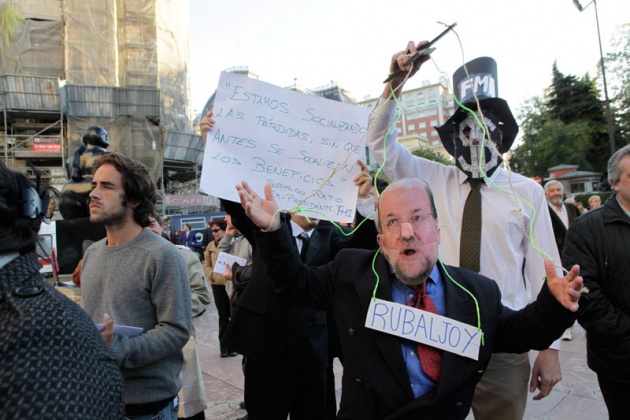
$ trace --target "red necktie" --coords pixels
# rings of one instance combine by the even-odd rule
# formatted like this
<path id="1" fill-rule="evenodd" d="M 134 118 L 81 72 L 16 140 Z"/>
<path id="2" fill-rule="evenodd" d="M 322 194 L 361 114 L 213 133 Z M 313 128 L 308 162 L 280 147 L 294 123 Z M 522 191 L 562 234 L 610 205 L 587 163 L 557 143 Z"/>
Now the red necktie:
<path id="1" fill-rule="evenodd" d="M 430 346 L 418 342 L 417 349 L 418 356 L 423 371 L 428 376 L 436 383 L 439 381 L 442 356 L 440 350 Z M 416 296 L 408 301 L 406 305 L 410 306 L 433 313 L 438 314 L 435 304 L 426 292 L 426 281 L 421 285 L 415 286 L 411 286 L 416 292 Z"/>

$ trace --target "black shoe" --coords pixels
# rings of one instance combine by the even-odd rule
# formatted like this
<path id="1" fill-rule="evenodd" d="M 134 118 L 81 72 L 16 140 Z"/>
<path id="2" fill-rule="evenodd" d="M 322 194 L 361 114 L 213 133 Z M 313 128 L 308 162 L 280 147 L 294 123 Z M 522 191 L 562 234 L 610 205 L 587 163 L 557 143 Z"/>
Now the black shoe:
<path id="1" fill-rule="evenodd" d="M 239 403 L 239 407 L 242 409 L 245 409 L 246 408 L 245 403 L 246 402 L 242 401 Z"/>
<path id="2" fill-rule="evenodd" d="M 221 358 L 225 358 L 229 356 L 229 352 L 226 348 L 226 350 L 221 350 L 220 358 L 221 356 Z"/>
<path id="3" fill-rule="evenodd" d="M 230 351 L 228 354 L 229 357 L 234 357 L 238 355 L 238 353 L 234 351 Z"/>

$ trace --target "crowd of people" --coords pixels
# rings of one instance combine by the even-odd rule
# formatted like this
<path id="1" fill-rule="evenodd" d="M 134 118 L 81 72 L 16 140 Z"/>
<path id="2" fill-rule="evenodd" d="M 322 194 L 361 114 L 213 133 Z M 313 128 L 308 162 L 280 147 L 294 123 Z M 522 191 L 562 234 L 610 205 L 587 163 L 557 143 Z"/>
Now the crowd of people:
<path id="1" fill-rule="evenodd" d="M 0 164 L 0 418 L 203 419 L 206 400 L 192 321 L 214 300 L 217 312 L 220 358 L 243 356 L 245 419 L 465 419 L 472 409 L 475 419 L 523 419 L 529 390 L 535 401 L 547 397 L 562 377 L 558 355 L 560 338 L 569 339 L 575 320 L 587 330 L 588 366 L 595 371 L 611 419 L 624 418 L 624 397 L 630 389 L 630 291 L 628 287 L 630 247 L 630 145 L 618 150 L 609 160 L 608 177 L 615 193 L 602 204 L 599 195 L 590 196 L 588 212 L 564 201 L 563 184 L 552 179 L 544 187 L 500 165 L 519 131 L 507 101 L 498 97 L 497 62 L 487 57 L 472 60 L 453 74 L 453 89 L 460 106 L 437 132 L 456 165 L 447 166 L 413 155 L 396 140 L 397 101 L 407 80 L 416 74 L 428 55 L 408 63 L 427 43 L 410 43 L 390 59 L 390 79 L 368 121 L 367 144 L 390 182 L 379 189 L 363 162 L 358 161 L 355 229 L 349 234 L 332 223 L 278 208 L 270 183 L 257 192 L 245 180 L 236 187 L 240 202 L 220 200 L 227 217 L 209 220 L 203 243 L 203 263 L 192 250 L 191 226 L 185 224 L 174 245 L 169 239 L 155 206 L 158 191 L 145 166 L 116 152 L 102 153 L 90 171 L 89 220 L 105 226 L 106 238 L 87 245 L 76 274 L 81 291 L 81 308 L 54 290 L 39 275 L 36 253 L 37 233 L 48 208 L 46 190 Z M 341 401 L 336 401 L 333 362 L 336 357 L 343 365 Z M 199 123 L 204 142 L 215 124 L 211 111 Z M 231 257 L 232 264 L 217 265 L 222 252 Z M 540 350 L 532 367 L 526 352 Z M 466 340 L 469 354 L 455 343 Z M 405 325 L 413 325 L 414 333 L 403 333 Z M 433 337 L 433 325 L 445 328 Z"/>

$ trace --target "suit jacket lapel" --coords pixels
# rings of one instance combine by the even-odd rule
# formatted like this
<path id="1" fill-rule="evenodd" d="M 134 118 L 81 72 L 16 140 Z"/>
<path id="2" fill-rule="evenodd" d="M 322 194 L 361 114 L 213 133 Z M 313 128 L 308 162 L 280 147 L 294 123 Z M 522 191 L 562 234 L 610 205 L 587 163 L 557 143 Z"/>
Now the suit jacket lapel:
<path id="1" fill-rule="evenodd" d="M 317 259 L 318 255 L 321 251 L 324 243 L 321 232 L 316 228 L 315 228 L 309 239 L 304 260 L 303 262 L 308 265 L 312 265 L 312 262 Z M 327 259 L 322 262 L 323 264 Z"/>
<path id="2" fill-rule="evenodd" d="M 413 399 L 413 394 L 403 357 L 399 338 L 393 335 L 375 331 L 371 331 L 374 336 L 383 357 L 400 386 L 405 392 L 406 398 Z M 383 256 L 379 255 L 375 262 L 375 268 L 379 278 L 378 287 L 376 291 L 376 298 L 388 301 L 392 301 L 392 297 L 390 279 L 389 265 Z M 361 303 L 363 307 L 363 313 L 367 314 L 371 299 L 373 298 L 374 288 L 376 284 L 376 278 L 371 271 L 368 275 L 357 276 L 355 280 L 355 285 Z"/>

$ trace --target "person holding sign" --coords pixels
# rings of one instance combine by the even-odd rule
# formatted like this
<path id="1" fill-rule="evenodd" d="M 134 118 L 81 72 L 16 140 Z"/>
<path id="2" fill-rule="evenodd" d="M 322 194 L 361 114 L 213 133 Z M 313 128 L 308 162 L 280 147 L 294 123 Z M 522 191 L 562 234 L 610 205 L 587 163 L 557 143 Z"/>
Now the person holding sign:
<path id="1" fill-rule="evenodd" d="M 311 308 L 279 295 L 272 285 L 258 251 L 253 234 L 254 225 L 246 215 L 240 203 L 222 199 L 222 206 L 231 217 L 232 222 L 254 247 L 253 264 L 249 267 L 233 271 L 235 290 L 241 289 L 229 324 L 222 343 L 244 355 L 245 391 L 245 406 L 251 418 L 271 419 L 282 418 L 323 420 L 336 418 L 336 405 L 332 364 L 334 357 L 340 357 L 337 333 L 330 331 L 334 323 L 329 311 L 321 305 Z M 294 214 L 289 217 L 292 228 L 292 244 L 301 255 L 302 261 L 311 266 L 319 266 L 331 261 L 341 248 L 354 247 L 377 249 L 375 225 L 370 221 L 364 222 L 350 238 L 344 238 L 335 227 L 323 220 L 319 221 L 311 217 L 312 213 L 307 211 L 303 214 Z M 370 191 L 372 180 L 367 168 L 361 161 L 356 161 L 361 170 L 351 181 L 358 187 L 360 214 L 369 215 L 374 209 Z M 205 141 L 215 122 L 210 111 L 200 122 L 201 135 Z M 347 202 L 343 206 L 352 207 Z"/>
<path id="2" fill-rule="evenodd" d="M 501 304 L 501 294 L 495 282 L 472 271 L 444 265 L 437 258 L 441 239 L 437 213 L 430 187 L 422 180 L 409 178 L 393 182 L 381 194 L 378 207 L 377 238 L 382 253 L 366 250 L 343 250 L 327 265 L 315 268 L 304 266 L 292 244 L 286 219 L 275 202 L 271 185 L 266 184 L 264 198 L 258 196 L 245 181 L 237 187 L 242 206 L 257 227 L 254 232 L 258 252 L 279 297 L 286 299 L 297 294 L 308 305 L 326 305 L 335 315 L 344 357 L 343 386 L 338 419 L 407 419 L 430 418 L 465 419 L 469 411 L 475 386 L 483 374 L 493 352 L 523 353 L 532 348 L 544 349 L 574 321 L 579 307 L 582 283 L 577 264 L 565 277 L 558 277 L 550 261 L 545 262 L 547 279 L 536 301 L 517 312 Z M 418 343 L 399 337 L 414 336 Z M 473 353 L 469 351 L 470 346 L 477 347 Z"/>

